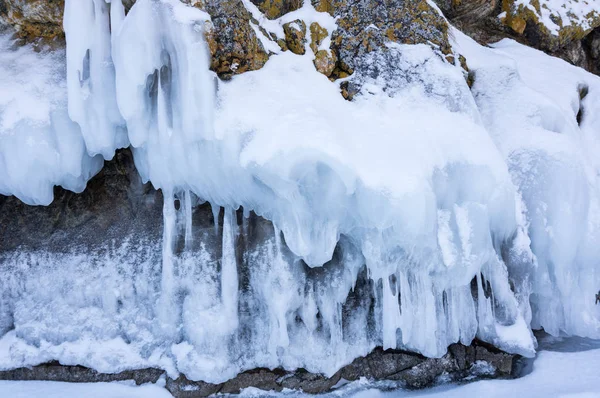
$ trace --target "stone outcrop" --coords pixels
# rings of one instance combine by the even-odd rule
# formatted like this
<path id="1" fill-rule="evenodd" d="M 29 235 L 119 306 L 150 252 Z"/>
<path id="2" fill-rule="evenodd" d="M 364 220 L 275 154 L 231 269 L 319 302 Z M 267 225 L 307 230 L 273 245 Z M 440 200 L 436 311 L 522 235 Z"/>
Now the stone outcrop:
<path id="1" fill-rule="evenodd" d="M 244 6 L 241 0 L 210 0 L 203 3 L 197 3 L 198 7 L 202 8 L 211 15 L 212 27 L 208 32 L 207 39 L 211 53 L 211 67 L 222 79 L 228 79 L 235 74 L 260 69 L 268 59 L 268 55 L 250 24 L 251 16 Z"/>
<path id="2" fill-rule="evenodd" d="M 279 18 L 289 12 L 294 11 L 300 8 L 303 4 L 303 0 L 251 0 L 252 3 L 256 5 L 261 12 L 268 18 L 273 19 Z"/>
<path id="3" fill-rule="evenodd" d="M 0 24 L 4 23 L 13 26 L 21 38 L 31 41 L 42 39 L 49 41 L 63 38 L 62 20 L 64 5 L 64 0 L 0 0 Z"/>
<path id="4" fill-rule="evenodd" d="M 44 364 L 30 368 L 23 368 L 0 372 L 0 380 L 43 380 L 73 382 L 103 382 L 133 380 L 138 384 L 155 383 L 166 377 L 166 387 L 175 398 L 202 398 L 216 393 L 235 394 L 248 387 L 253 387 L 267 391 L 281 391 L 285 389 L 299 390 L 312 394 L 324 393 L 333 390 L 335 386 L 364 377 L 372 381 L 383 380 L 391 380 L 406 388 L 417 389 L 432 385 L 442 376 L 444 381 L 496 377 L 505 378 L 514 377 L 513 366 L 517 357 L 496 350 L 476 341 L 472 346 L 452 345 L 444 358 L 430 359 L 405 351 L 375 349 L 370 355 L 358 358 L 330 377 L 312 373 L 302 369 L 292 372 L 281 369 L 256 369 L 244 372 L 232 379 L 220 384 L 214 384 L 188 380 L 183 374 L 174 380 L 159 369 L 144 369 L 127 371 L 115 374 L 105 374 L 80 366 L 63 366 L 57 363 Z"/>

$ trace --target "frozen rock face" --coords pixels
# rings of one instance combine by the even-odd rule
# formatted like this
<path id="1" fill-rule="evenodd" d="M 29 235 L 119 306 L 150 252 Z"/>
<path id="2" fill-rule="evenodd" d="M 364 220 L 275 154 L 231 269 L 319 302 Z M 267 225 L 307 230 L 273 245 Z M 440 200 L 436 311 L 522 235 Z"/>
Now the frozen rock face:
<path id="1" fill-rule="evenodd" d="M 7 36 L 5 74 L 30 83 L 0 96 L 0 169 L 0 192 L 33 204 L 51 204 L 54 184 L 78 192 L 115 152 L 117 156 L 79 197 L 58 188 L 55 202 L 46 208 L 27 208 L 14 198 L 2 199 L 3 225 L 0 284 L 0 370 L 54 361 L 113 373 L 138 368 L 161 368 L 171 376 L 218 385 L 244 371 L 259 368 L 305 369 L 329 381 L 342 368 L 376 348 L 410 350 L 438 360 L 399 371 L 416 386 L 427 369 L 449 369 L 457 363 L 448 360 L 447 347 L 457 342 L 468 345 L 476 338 L 510 352 L 530 356 L 536 351 L 532 328 L 595 337 L 600 336 L 600 317 L 592 299 L 600 282 L 596 264 L 600 255 L 598 131 L 600 121 L 591 110 L 599 104 L 600 82 L 591 74 L 509 40 L 484 48 L 450 26 L 433 2 L 415 0 L 302 2 L 137 0 L 133 5 L 102 0 L 66 0 L 64 18 L 67 52 L 12 47 Z M 42 112 L 22 111 L 22 93 L 28 101 L 46 104 Z M 24 159 L 15 155 L 29 147 L 37 148 Z M 489 13 L 482 6 L 464 13 Z M 260 371 L 271 382 L 276 373 Z M 31 80 L 33 65 L 41 78 Z"/>

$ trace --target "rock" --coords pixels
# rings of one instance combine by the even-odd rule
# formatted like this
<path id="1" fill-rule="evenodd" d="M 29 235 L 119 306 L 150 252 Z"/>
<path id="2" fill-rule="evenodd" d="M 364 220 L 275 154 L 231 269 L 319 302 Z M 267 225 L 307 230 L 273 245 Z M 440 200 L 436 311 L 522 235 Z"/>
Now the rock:
<path id="1" fill-rule="evenodd" d="M 102 231 L 106 239 L 118 239 L 128 236 L 161 239 L 162 233 L 162 204 L 163 200 L 161 192 L 153 189 L 152 185 L 143 183 L 135 167 L 132 154 L 129 149 L 118 150 L 113 160 L 106 162 L 100 172 L 90 180 L 84 192 L 78 194 L 56 187 L 54 191 L 54 201 L 48 206 L 28 206 L 14 197 L 0 196 L 0 240 L 3 246 L 0 252 L 12 250 L 19 246 L 26 250 L 52 250 L 60 252 L 74 245 L 81 245 L 90 248 L 97 244 L 102 244 L 103 240 L 98 238 L 98 231 Z"/>
<path id="2" fill-rule="evenodd" d="M 328 77 L 330 77 L 336 67 L 337 59 L 336 53 L 328 49 L 320 49 L 323 42 L 329 35 L 329 32 L 324 28 L 315 22 L 310 25 L 310 34 L 311 40 L 310 47 L 315 55 L 314 63 L 316 70 Z"/>
<path id="3" fill-rule="evenodd" d="M 240 374 L 234 378 L 224 383 L 223 384 L 219 392 L 224 393 L 239 393 L 241 390 L 250 386 L 267 391 L 282 391 L 282 386 L 276 381 L 286 374 L 281 371 L 271 371 L 267 369 L 255 369 L 257 370 L 248 371 Z"/>
<path id="4" fill-rule="evenodd" d="M 350 1 L 346 0 L 311 0 L 317 11 L 327 12 L 337 18 L 337 28 L 332 34 L 331 50 L 334 54 L 331 59 L 326 59 L 323 53 L 319 61 L 321 71 L 327 73 L 331 67 L 331 63 L 335 61 L 335 66 L 330 75 L 332 80 L 347 77 L 354 74 L 352 81 L 343 83 L 341 87 L 342 93 L 346 99 L 351 99 L 360 92 L 366 76 L 373 80 L 381 76 L 385 82 L 393 82 L 398 71 L 394 67 L 396 60 L 389 57 L 390 52 L 386 43 L 412 44 L 425 43 L 433 46 L 442 53 L 447 54 L 451 52 L 448 36 L 448 24 L 442 15 L 425 0 L 379 0 L 375 1 L 365 0 Z M 373 53 L 380 62 L 375 68 Z"/>
<path id="5" fill-rule="evenodd" d="M 496 368 L 500 375 L 505 376 L 510 376 L 512 371 L 513 363 L 513 356 L 500 351 L 490 346 L 486 347 L 479 345 L 475 347 L 475 361 L 484 361 Z"/>
<path id="6" fill-rule="evenodd" d="M 6 371 L 0 371 L 0 380 L 50 381 L 75 383 L 82 382 L 108 382 L 134 380 L 137 384 L 156 383 L 160 377 L 164 374 L 164 370 L 148 368 L 150 369 L 133 370 L 112 374 L 100 373 L 92 369 L 81 366 L 68 366 L 62 365 L 57 362 L 53 362 L 29 368 L 22 368 Z"/>
<path id="7" fill-rule="evenodd" d="M 435 0 L 436 4 L 440 7 L 446 17 L 450 19 L 454 22 L 459 21 L 465 23 L 478 23 L 481 19 L 486 18 L 493 14 L 499 4 L 499 0 Z"/>
<path id="8" fill-rule="evenodd" d="M 370 373 L 373 378 L 382 380 L 394 375 L 402 371 L 413 367 L 425 361 L 425 358 L 414 353 L 400 352 L 390 350 L 384 351 L 377 349 L 367 357 L 369 365 Z"/>
<path id="9" fill-rule="evenodd" d="M 304 392 L 312 394 L 316 394 L 328 392 L 332 387 L 338 383 L 341 378 L 341 371 L 338 371 L 335 375 L 330 378 L 328 378 L 322 375 L 310 373 L 302 370 L 303 371 L 298 371 L 291 375 L 282 377 L 278 382 L 279 385 L 284 388 L 296 390 L 301 390 Z"/>
<path id="10" fill-rule="evenodd" d="M 456 343 L 449 347 L 449 351 L 443 358 L 426 358 L 418 354 L 396 350 L 384 350 L 377 348 L 365 357 L 359 357 L 330 377 L 309 372 L 303 369 L 288 371 L 281 369 L 256 369 L 244 372 L 232 379 L 220 384 L 214 384 L 201 381 L 192 381 L 181 375 L 175 379 L 166 376 L 166 388 L 176 398 L 196 398 L 207 397 L 216 393 L 235 394 L 248 387 L 252 387 L 267 391 L 281 391 L 285 389 L 301 390 L 311 394 L 319 394 L 329 392 L 342 379 L 352 381 L 364 377 L 371 380 L 390 380 L 402 382 L 408 388 L 421 388 L 429 386 L 437 381 L 440 376 L 445 375 L 447 380 L 473 379 L 479 377 L 510 377 L 514 356 L 500 351 L 484 343 L 475 341 L 474 345 L 466 347 Z M 133 380 L 138 384 L 156 383 L 165 371 L 158 369 L 146 369 L 132 370 L 114 374 L 104 374 L 82 366 L 64 366 L 54 362 L 37 366 L 6 371 L 0 371 L 0 380 L 40 380 L 74 382 L 105 382 Z"/>
<path id="11" fill-rule="evenodd" d="M 64 0 L 0 0 L 0 22 L 14 27 L 20 37 L 30 42 L 35 41 L 42 40 L 47 42 L 55 40 L 62 40 L 64 36 L 62 25 L 63 12 L 64 8 Z"/>
<path id="12" fill-rule="evenodd" d="M 251 0 L 252 3 L 256 5 L 259 10 L 266 16 L 271 19 L 275 19 L 280 17 L 289 12 L 294 11 L 300 8 L 303 4 L 303 0 Z"/>
<path id="13" fill-rule="evenodd" d="M 319 50 L 315 55 L 314 64 L 317 71 L 327 76 L 331 76 L 334 71 L 336 66 L 337 58 L 334 53 L 326 50 Z"/>
<path id="14" fill-rule="evenodd" d="M 306 34 L 306 25 L 303 21 L 299 20 L 295 20 L 284 24 L 283 27 L 285 38 L 286 44 L 290 51 L 296 54 L 301 55 L 305 54 Z"/>
<path id="15" fill-rule="evenodd" d="M 167 378 L 166 388 L 174 398 L 188 398 L 205 397 L 217 393 L 221 387 L 221 385 L 217 385 L 200 381 L 191 381 L 181 375 L 178 379 Z"/>
<path id="16" fill-rule="evenodd" d="M 405 370 L 389 377 L 389 379 L 396 380 L 404 382 L 406 387 L 415 389 L 427 387 L 433 383 L 437 377 L 444 373 L 457 372 L 459 369 L 452 355 L 447 355 L 439 359 L 431 359 L 424 361 L 417 365 L 407 370 Z"/>
<path id="17" fill-rule="evenodd" d="M 237 74 L 259 69 L 267 62 L 269 56 L 263 47 L 254 30 L 250 24 L 251 16 L 240 0 L 207 0 L 197 5 L 211 15 L 212 25 L 207 34 L 207 39 L 212 56 L 211 63 L 211 69 L 217 73 L 222 79 L 228 79 Z"/>

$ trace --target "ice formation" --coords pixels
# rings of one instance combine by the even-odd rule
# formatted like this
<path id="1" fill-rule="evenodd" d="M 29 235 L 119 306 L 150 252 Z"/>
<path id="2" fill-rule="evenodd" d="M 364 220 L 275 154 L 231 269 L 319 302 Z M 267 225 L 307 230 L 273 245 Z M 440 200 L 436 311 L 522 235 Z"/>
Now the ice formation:
<path id="1" fill-rule="evenodd" d="M 76 192 L 82 192 L 88 180 L 102 168 L 102 159 L 89 154 L 86 148 L 79 126 L 70 119 L 67 110 L 67 97 L 64 67 L 65 52 L 60 50 L 37 53 L 28 46 L 13 49 L 9 34 L 0 35 L 0 134 L 0 194 L 15 195 L 28 204 L 48 204 L 52 201 L 54 185 L 59 185 Z"/>
<path id="2" fill-rule="evenodd" d="M 0 260 L 7 271 L 1 275 L 0 369 L 59 359 L 64 364 L 82 364 L 107 372 L 152 365 L 210 382 L 224 381 L 242 370 L 263 367 L 303 368 L 328 374 L 378 346 L 407 349 L 440 357 L 453 342 L 470 343 L 475 336 L 511 352 L 532 356 L 536 347 L 530 327 L 600 338 L 600 315 L 591 298 L 600 285 L 598 159 L 600 118 L 589 110 L 600 105 L 599 79 L 552 57 L 506 40 L 486 49 L 454 30 L 454 49 L 467 57 L 476 80 L 471 92 L 459 67 L 448 63 L 430 45 L 388 45 L 405 76 L 390 96 L 376 79 L 365 83 L 362 95 L 350 102 L 343 99 L 337 85 L 315 71 L 310 53 L 302 57 L 287 52 L 275 55 L 260 69 L 221 83 L 208 68 L 209 56 L 203 33 L 211 17 L 176 0 L 138 0 L 126 17 L 120 0 L 67 0 L 65 17 L 67 78 L 59 73 L 60 53 L 34 55 L 28 48 L 0 54 L 13 60 L 32 57 L 50 72 L 25 91 L 54 99 L 42 113 L 29 114 L 18 98 L 0 96 L 0 194 L 14 194 L 28 203 L 49 203 L 53 184 L 80 191 L 99 166 L 98 161 L 130 143 L 140 175 L 165 193 L 163 242 L 123 242 L 96 253 L 4 252 Z M 195 205 L 209 201 L 214 210 L 215 229 L 198 229 L 192 220 Z M 10 156 L 28 144 L 41 148 L 27 159 L 27 176 Z M 306 17 L 335 23 L 307 4 L 299 12 Z M 269 21 L 255 18 L 276 34 L 284 20 Z M 18 78 L 19 66 L 1 66 Z"/>

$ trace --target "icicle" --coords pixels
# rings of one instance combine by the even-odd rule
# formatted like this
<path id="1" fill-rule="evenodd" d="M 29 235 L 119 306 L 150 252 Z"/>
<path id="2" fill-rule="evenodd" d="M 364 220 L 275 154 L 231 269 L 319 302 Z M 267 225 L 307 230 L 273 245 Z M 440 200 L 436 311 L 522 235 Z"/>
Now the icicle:
<path id="1" fill-rule="evenodd" d="M 174 275 L 173 270 L 174 262 L 173 245 L 177 219 L 176 212 L 174 205 L 174 196 L 172 192 L 164 191 L 163 216 L 163 224 L 162 262 L 161 285 L 161 296 L 158 311 L 161 328 L 167 336 L 173 336 L 176 330 L 175 322 L 176 318 L 174 306 Z"/>
<path id="2" fill-rule="evenodd" d="M 121 0 L 105 0 L 111 4 L 110 9 L 111 33 L 111 42 L 113 42 L 117 35 L 125 18 L 125 10 Z"/>
<path id="3" fill-rule="evenodd" d="M 281 231 L 274 225 L 274 236 L 275 244 L 272 263 L 271 275 L 274 279 L 272 282 L 275 295 L 273 302 L 270 303 L 271 329 L 271 334 L 270 339 L 276 339 L 271 343 L 271 348 L 276 351 L 278 347 L 289 347 L 289 338 L 287 328 L 286 314 L 287 308 L 286 294 L 290 293 L 286 291 L 287 287 L 287 264 L 282 256 L 281 245 Z"/>
<path id="4" fill-rule="evenodd" d="M 103 0 L 67 0 L 65 4 L 64 27 L 67 43 L 67 82 L 69 97 L 68 106 L 70 119 L 79 123 L 89 154 L 101 154 L 106 159 L 111 159 L 116 148 L 127 146 L 128 142 L 122 117 L 117 106 L 115 83 L 115 69 L 112 61 L 109 5 Z M 115 21 L 118 25 L 119 16 L 115 10 Z"/>
<path id="5" fill-rule="evenodd" d="M 183 204 L 185 215 L 185 246 L 188 247 L 192 241 L 192 201 L 191 192 L 188 190 L 186 190 L 183 199 Z"/>
<path id="6" fill-rule="evenodd" d="M 237 329 L 238 324 L 238 291 L 239 287 L 235 249 L 235 229 L 237 226 L 234 210 L 225 207 L 224 214 L 222 249 L 221 280 L 221 298 L 223 306 L 223 316 L 229 324 L 231 330 Z"/>
<path id="7" fill-rule="evenodd" d="M 211 202 L 209 202 L 211 206 L 214 222 L 214 226 L 215 234 L 218 235 L 219 229 L 219 218 L 221 207 Z"/>
<path id="8" fill-rule="evenodd" d="M 397 286 L 394 286 L 394 291 L 392 291 L 392 287 L 390 284 L 390 277 L 382 277 L 383 287 L 383 345 L 384 349 L 390 348 L 395 349 L 397 346 L 397 341 L 396 334 L 397 330 L 401 325 L 401 318 L 397 295 L 399 294 Z"/>

